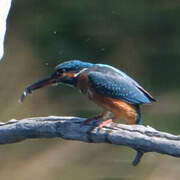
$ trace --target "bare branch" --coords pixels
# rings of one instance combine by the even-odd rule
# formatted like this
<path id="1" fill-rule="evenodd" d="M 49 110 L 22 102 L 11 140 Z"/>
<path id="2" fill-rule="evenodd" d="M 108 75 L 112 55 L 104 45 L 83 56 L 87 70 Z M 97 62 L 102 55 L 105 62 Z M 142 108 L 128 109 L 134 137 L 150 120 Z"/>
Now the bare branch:
<path id="1" fill-rule="evenodd" d="M 60 137 L 64 139 L 77 140 L 86 142 L 91 143 L 112 143 L 110 144 L 129 146 L 137 151 L 137 155 L 134 161 L 133 160 L 133 165 L 137 165 L 141 158 L 144 153 L 149 152 L 154 152 L 171 155 L 171 156 L 180 157 L 180 136 L 176 136 L 165 132 L 161 132 L 154 129 L 148 126 L 147 127 L 140 125 L 126 125 L 122 124 L 112 123 L 101 129 L 96 126 L 101 122 L 96 120 L 95 123 L 87 124 L 83 124 L 84 118 L 72 117 L 66 117 L 50 116 L 48 117 L 39 117 L 29 118 L 21 120 L 12 120 L 6 123 L 0 123 L 0 144 L 5 144 L 19 142 L 29 138 L 49 138 Z"/>

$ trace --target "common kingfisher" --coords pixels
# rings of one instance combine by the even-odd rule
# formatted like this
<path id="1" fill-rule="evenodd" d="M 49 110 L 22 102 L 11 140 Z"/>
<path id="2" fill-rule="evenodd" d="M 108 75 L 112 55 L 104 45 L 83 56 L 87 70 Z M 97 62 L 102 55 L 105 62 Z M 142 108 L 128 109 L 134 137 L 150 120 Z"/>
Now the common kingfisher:
<path id="1" fill-rule="evenodd" d="M 91 100 L 104 109 L 104 112 L 100 115 L 96 116 L 92 118 L 88 118 L 85 123 L 91 122 L 90 121 L 99 119 L 103 120 L 99 127 L 102 128 L 107 124 L 112 122 L 113 120 L 117 120 L 121 118 L 125 120 L 127 124 L 142 124 L 142 119 L 140 106 L 143 104 L 147 104 L 151 103 L 155 100 L 147 91 L 128 75 L 122 71 L 112 66 L 104 64 L 95 64 L 78 60 L 71 60 L 60 64 L 56 66 L 55 71 L 52 75 L 33 84 L 27 87 L 24 91 L 21 97 L 21 101 L 23 101 L 26 95 L 37 89 L 44 87 L 48 85 L 61 83 L 74 86 L 80 89 L 83 94 L 87 94 L 90 100 Z"/>

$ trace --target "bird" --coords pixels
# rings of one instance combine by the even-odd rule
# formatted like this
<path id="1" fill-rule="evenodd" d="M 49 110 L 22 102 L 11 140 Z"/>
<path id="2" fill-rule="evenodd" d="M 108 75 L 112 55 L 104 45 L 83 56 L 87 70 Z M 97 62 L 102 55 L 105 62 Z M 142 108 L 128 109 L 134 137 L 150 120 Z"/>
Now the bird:
<path id="1" fill-rule="evenodd" d="M 97 64 L 83 61 L 79 60 L 70 60 L 62 63 L 56 66 L 54 73 L 47 77 L 41 80 L 36 82 L 29 86 L 23 91 L 20 101 L 22 102 L 27 95 L 31 93 L 35 90 L 49 85 L 58 84 L 64 84 L 76 87 L 91 100 L 98 105 L 103 108 L 103 112 L 99 115 L 86 119 L 84 123 L 87 124 L 94 120 L 102 120 L 100 124 L 99 123 L 99 128 L 102 128 L 108 124 L 123 118 L 128 125 L 137 124 L 142 124 L 142 120 L 141 107 L 144 104 L 150 104 L 155 101 L 156 101 L 151 94 L 144 89 L 141 85 L 123 71 L 114 67 L 110 65 L 104 64 Z"/>

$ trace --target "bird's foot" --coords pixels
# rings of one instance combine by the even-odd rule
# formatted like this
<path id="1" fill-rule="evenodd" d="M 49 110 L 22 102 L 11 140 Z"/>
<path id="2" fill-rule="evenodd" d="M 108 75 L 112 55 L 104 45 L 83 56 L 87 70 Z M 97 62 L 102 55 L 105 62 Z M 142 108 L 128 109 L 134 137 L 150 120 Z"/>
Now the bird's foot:
<path id="1" fill-rule="evenodd" d="M 111 119 L 104 121 L 99 124 L 98 128 L 100 128 L 100 129 L 107 125 L 108 124 L 112 123 L 112 119 Z"/>
<path id="2" fill-rule="evenodd" d="M 112 122 L 112 118 L 114 117 L 114 115 L 112 116 L 112 113 L 108 111 L 104 111 L 103 113 L 94 117 L 89 118 L 84 121 L 83 124 L 84 125 L 86 125 L 92 121 L 94 121 L 96 124 L 96 121 L 100 120 L 104 120 L 99 124 L 98 128 L 100 129 L 107 125 L 108 124 Z"/>

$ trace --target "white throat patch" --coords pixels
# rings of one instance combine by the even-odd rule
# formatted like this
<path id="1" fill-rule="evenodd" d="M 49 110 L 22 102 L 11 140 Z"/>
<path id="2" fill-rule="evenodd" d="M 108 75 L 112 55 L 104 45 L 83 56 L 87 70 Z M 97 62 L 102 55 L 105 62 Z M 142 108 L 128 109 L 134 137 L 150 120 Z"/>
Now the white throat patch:
<path id="1" fill-rule="evenodd" d="M 75 78 L 88 69 L 89 68 L 83 68 L 83 69 L 73 76 Z"/>

